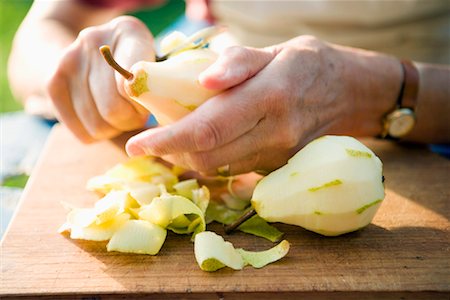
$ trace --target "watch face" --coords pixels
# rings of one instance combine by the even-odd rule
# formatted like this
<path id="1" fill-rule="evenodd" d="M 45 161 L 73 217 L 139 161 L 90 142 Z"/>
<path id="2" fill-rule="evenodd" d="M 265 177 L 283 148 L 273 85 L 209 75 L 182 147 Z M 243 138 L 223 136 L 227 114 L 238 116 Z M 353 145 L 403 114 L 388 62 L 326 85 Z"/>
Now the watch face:
<path id="1" fill-rule="evenodd" d="M 413 110 L 403 108 L 395 111 L 389 116 L 389 135 L 396 138 L 404 136 L 411 131 L 415 124 L 415 116 Z"/>

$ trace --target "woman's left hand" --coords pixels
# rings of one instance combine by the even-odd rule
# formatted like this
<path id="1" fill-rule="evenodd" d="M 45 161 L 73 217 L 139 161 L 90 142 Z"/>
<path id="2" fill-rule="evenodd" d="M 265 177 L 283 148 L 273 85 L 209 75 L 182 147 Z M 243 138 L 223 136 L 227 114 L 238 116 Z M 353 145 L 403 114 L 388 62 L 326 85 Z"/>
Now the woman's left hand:
<path id="1" fill-rule="evenodd" d="M 258 170 L 271 171 L 281 166 L 309 141 L 324 134 L 373 135 L 380 133 L 382 116 L 395 105 L 395 100 L 400 87 L 401 69 L 396 59 L 371 52 L 328 44 L 309 36 L 302 36 L 278 45 L 261 49 L 234 47 L 226 49 L 215 63 L 200 75 L 199 82 L 207 88 L 226 90 L 210 99 L 186 117 L 170 125 L 148 130 L 131 138 L 127 144 L 127 150 L 130 155 L 149 154 L 161 157 L 174 164 L 208 174 L 217 174 L 221 166 L 227 166 L 228 175 L 237 174 Z"/>

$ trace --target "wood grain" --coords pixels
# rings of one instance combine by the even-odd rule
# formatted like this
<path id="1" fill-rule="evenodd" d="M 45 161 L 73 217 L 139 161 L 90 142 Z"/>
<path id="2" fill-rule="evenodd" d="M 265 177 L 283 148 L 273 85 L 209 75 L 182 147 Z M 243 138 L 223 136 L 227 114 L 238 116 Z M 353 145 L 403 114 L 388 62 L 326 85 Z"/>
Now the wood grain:
<path id="1" fill-rule="evenodd" d="M 195 261 L 192 244 L 188 236 L 170 234 L 158 256 L 137 255 L 106 252 L 105 243 L 73 240 L 57 233 L 58 228 L 65 220 L 66 212 L 59 201 L 65 201 L 78 206 L 92 206 L 98 197 L 85 189 L 85 183 L 92 176 L 101 174 L 115 164 L 126 159 L 123 147 L 126 137 L 89 145 L 80 144 L 64 127 L 57 126 L 52 133 L 45 151 L 28 184 L 17 213 L 1 243 L 1 297 L 64 297 L 68 299 L 103 295 L 108 298 L 166 296 L 170 299 L 191 298 L 209 299 L 214 298 L 241 299 L 245 296 L 250 299 L 273 299 L 274 294 L 285 299 L 298 299 L 301 295 L 313 299 L 334 299 L 387 298 L 448 299 L 450 294 L 449 211 L 450 162 L 420 147 L 404 146 L 389 141 L 363 140 L 383 160 L 387 195 L 372 224 L 360 231 L 333 238 L 327 238 L 294 226 L 276 224 L 291 244 L 291 251 L 283 260 L 261 269 L 246 268 L 242 271 L 224 269 L 211 273 L 201 271 Z M 242 233 L 237 233 L 226 237 L 236 246 L 251 250 L 259 250 L 271 247 L 273 243 Z M 223 235 L 223 227 L 213 224 L 209 228 Z"/>

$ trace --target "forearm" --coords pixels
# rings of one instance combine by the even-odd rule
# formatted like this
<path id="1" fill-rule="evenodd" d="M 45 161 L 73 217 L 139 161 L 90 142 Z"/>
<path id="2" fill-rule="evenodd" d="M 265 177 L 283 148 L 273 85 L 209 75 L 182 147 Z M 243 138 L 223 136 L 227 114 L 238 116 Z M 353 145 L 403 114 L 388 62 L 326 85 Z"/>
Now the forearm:
<path id="1" fill-rule="evenodd" d="M 450 122 L 449 118 L 450 114 L 450 67 L 420 63 L 416 63 L 419 73 L 419 87 L 417 105 L 415 110 L 416 116 L 416 124 L 413 130 L 409 135 L 405 137 L 405 140 L 410 141 L 427 143 L 446 144 L 450 143 Z"/>
<path id="2" fill-rule="evenodd" d="M 74 40 L 75 34 L 60 24 L 50 20 L 41 20 L 32 24 L 25 23 L 16 36 L 8 64 L 8 72 L 11 89 L 17 100 L 21 101 L 25 104 L 26 99 L 32 96 L 45 96 L 45 89 L 46 83 L 55 69 L 63 50 Z"/>
<path id="3" fill-rule="evenodd" d="M 345 85 L 343 98 L 351 98 L 352 107 L 347 108 L 352 115 L 342 126 L 343 133 L 358 136 L 379 136 L 383 130 L 383 118 L 396 108 L 397 103 L 403 78 L 400 60 L 394 57 L 374 52 L 338 46 L 334 46 L 343 58 L 343 81 Z M 425 143 L 450 143 L 450 127 L 448 119 L 450 112 L 450 67 L 417 63 L 415 64 L 419 72 L 419 88 L 417 102 L 415 109 L 416 117 L 416 123 L 412 131 L 401 140 Z"/>
<path id="4" fill-rule="evenodd" d="M 402 73 L 400 62 L 394 57 L 375 52 L 358 49 L 339 46 L 333 46 L 340 52 L 340 59 L 343 65 L 342 78 L 343 90 L 340 101 L 347 102 L 348 110 L 348 114 L 340 125 L 341 133 L 354 136 L 376 136 L 380 135 L 383 129 L 382 120 L 387 113 L 395 109 L 398 95 L 401 87 Z"/>

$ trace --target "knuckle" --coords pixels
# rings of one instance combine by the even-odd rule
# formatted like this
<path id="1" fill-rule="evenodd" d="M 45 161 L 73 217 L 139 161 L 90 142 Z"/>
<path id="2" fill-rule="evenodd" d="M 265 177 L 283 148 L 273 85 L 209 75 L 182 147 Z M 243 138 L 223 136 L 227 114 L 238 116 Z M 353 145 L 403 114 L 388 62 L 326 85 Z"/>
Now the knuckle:
<path id="1" fill-rule="evenodd" d="M 116 128 L 123 130 L 130 130 L 137 129 L 141 127 L 145 124 L 145 116 L 140 115 L 135 112 L 129 105 L 121 101 L 115 104 L 111 103 L 99 107 L 99 112 L 103 119 L 110 124 Z"/>
<path id="2" fill-rule="evenodd" d="M 208 155 L 205 153 L 195 153 L 190 155 L 189 162 L 190 160 L 190 166 L 195 170 L 202 172 L 210 170 L 214 167 L 211 162 Z"/>
<path id="3" fill-rule="evenodd" d="M 299 36 L 299 39 L 305 42 L 314 42 L 319 40 L 315 37 L 316 36 L 305 34 L 307 35 L 303 35 Z"/>
<path id="4" fill-rule="evenodd" d="M 105 124 L 97 124 L 97 126 L 90 126 L 88 129 L 90 136 L 96 140 L 110 139 L 116 136 L 121 132 L 117 130 L 116 130 Z"/>
<path id="5" fill-rule="evenodd" d="M 258 151 L 242 159 L 240 163 L 232 164 L 230 167 L 230 174 L 233 175 L 241 174 L 246 173 L 260 169 L 261 167 L 260 162 L 261 164 L 261 158 L 262 156 L 260 152 Z"/>
<path id="6" fill-rule="evenodd" d="M 115 27 L 125 27 L 131 29 L 139 30 L 142 29 L 147 29 L 146 25 L 140 20 L 138 18 L 131 16 L 119 16 L 112 21 L 112 25 Z"/>
<path id="7" fill-rule="evenodd" d="M 86 42 L 96 42 L 100 40 L 100 29 L 94 26 L 92 27 L 88 27 L 81 30 L 78 35 L 78 39 L 81 41 Z"/>
<path id="8" fill-rule="evenodd" d="M 210 150 L 218 146 L 220 142 L 220 136 L 219 131 L 213 123 L 209 121 L 200 121 L 194 129 L 193 139 L 195 150 L 199 151 L 203 151 Z"/>
<path id="9" fill-rule="evenodd" d="M 321 41 L 316 37 L 312 35 L 302 35 L 296 38 L 295 38 L 300 44 L 307 45 L 317 45 L 321 43 Z"/>
<path id="10" fill-rule="evenodd" d="M 131 116 L 128 110 L 123 107 L 120 102 L 116 103 L 114 103 L 118 101 L 111 101 L 111 102 L 104 104 L 100 104 L 98 108 L 101 115 L 105 120 L 111 123 L 114 123 L 122 119 L 127 119 L 131 117 Z"/>
<path id="11" fill-rule="evenodd" d="M 229 60 L 237 62 L 246 62 L 249 55 L 249 50 L 241 46 L 231 46 L 224 51 L 224 54 Z"/>
<path id="12" fill-rule="evenodd" d="M 53 102 L 55 104 L 59 104 L 57 100 L 61 98 L 61 94 L 65 92 L 67 92 L 66 89 L 66 82 L 67 78 L 66 73 L 63 67 L 59 66 L 58 65 L 56 69 L 46 80 L 45 85 L 46 93 L 47 91 L 49 97 Z"/>
<path id="13" fill-rule="evenodd" d="M 59 75 L 64 74 L 77 74 L 78 68 L 82 61 L 81 56 L 82 49 L 80 43 L 74 42 L 66 49 L 60 58 L 56 67 L 55 72 L 59 74 Z"/>
<path id="14" fill-rule="evenodd" d="M 261 160 L 261 153 L 259 152 L 254 153 L 256 154 L 251 155 L 248 159 L 248 169 L 244 171 L 251 171 L 257 169 Z"/>
<path id="15" fill-rule="evenodd" d="M 64 75 L 61 69 L 61 68 L 58 67 L 55 71 L 48 79 L 46 83 L 46 89 L 51 97 L 54 95 L 57 89 L 61 84 L 61 81 L 63 77 L 64 79 Z"/>
<path id="16" fill-rule="evenodd" d="M 295 126 L 292 126 L 292 124 L 287 124 L 287 126 L 283 126 L 283 130 L 280 132 L 279 141 L 279 145 L 280 147 L 285 149 L 289 149 L 293 148 L 297 146 L 299 141 L 299 133 Z"/>

